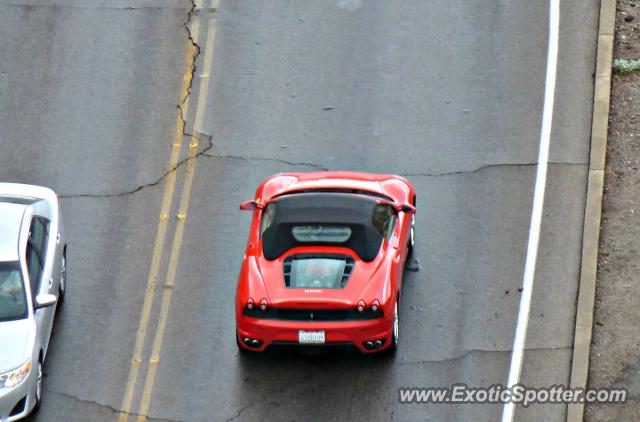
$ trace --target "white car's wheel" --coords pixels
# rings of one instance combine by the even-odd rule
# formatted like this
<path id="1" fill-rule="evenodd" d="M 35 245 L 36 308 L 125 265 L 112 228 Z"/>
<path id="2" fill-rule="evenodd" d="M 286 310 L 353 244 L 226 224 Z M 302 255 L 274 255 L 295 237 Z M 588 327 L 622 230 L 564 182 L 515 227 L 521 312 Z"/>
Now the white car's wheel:
<path id="1" fill-rule="evenodd" d="M 61 261 L 61 270 L 59 290 L 58 301 L 62 302 L 66 293 L 67 276 L 66 257 L 66 248 L 62 254 Z"/>
<path id="2" fill-rule="evenodd" d="M 35 403 L 34 407 L 32 411 L 34 413 L 38 411 L 40 407 L 42 402 L 42 398 L 44 390 L 44 374 L 43 365 L 40 358 L 37 363 L 36 373 L 37 375 L 35 389 Z"/>

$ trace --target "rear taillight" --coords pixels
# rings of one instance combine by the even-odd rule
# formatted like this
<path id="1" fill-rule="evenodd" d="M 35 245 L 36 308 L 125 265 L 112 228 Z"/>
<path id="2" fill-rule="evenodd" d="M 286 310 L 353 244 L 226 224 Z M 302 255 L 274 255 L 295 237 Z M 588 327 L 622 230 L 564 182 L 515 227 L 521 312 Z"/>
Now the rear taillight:
<path id="1" fill-rule="evenodd" d="M 375 312 L 379 310 L 380 308 L 380 304 L 378 300 L 377 299 L 373 301 L 370 306 L 371 311 Z"/>
<path id="2" fill-rule="evenodd" d="M 263 312 L 267 311 L 268 307 L 268 302 L 266 298 L 262 298 L 264 299 L 261 299 L 259 306 L 260 311 L 264 311 Z"/>
<path id="3" fill-rule="evenodd" d="M 254 301 L 250 296 L 247 300 L 246 307 L 248 310 L 252 310 L 255 309 L 255 305 Z"/>
<path id="4" fill-rule="evenodd" d="M 360 313 L 364 312 L 366 305 L 364 301 L 362 300 L 361 300 L 357 303 L 356 307 L 356 311 Z"/>

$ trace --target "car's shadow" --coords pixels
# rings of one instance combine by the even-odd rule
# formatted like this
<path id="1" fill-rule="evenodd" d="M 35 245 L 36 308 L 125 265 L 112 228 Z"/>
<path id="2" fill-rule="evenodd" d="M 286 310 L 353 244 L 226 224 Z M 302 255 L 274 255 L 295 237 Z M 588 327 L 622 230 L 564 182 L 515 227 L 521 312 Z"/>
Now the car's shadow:
<path id="1" fill-rule="evenodd" d="M 309 409 L 310 413 L 327 421 L 334 413 L 333 406 L 345 406 L 345 395 L 357 397 L 375 397 L 381 394 L 381 386 L 391 384 L 387 378 L 393 377 L 393 371 L 395 356 L 379 353 L 366 355 L 355 349 L 335 347 L 320 349 L 287 347 L 289 348 L 272 348 L 261 354 L 251 353 L 239 353 L 236 367 L 238 380 L 238 384 L 242 385 L 243 406 L 271 396 L 274 401 L 259 404 L 261 411 L 266 413 L 277 412 L 281 405 L 289 408 L 288 412 L 304 416 L 301 409 Z M 340 413 L 346 415 L 344 408 Z"/>

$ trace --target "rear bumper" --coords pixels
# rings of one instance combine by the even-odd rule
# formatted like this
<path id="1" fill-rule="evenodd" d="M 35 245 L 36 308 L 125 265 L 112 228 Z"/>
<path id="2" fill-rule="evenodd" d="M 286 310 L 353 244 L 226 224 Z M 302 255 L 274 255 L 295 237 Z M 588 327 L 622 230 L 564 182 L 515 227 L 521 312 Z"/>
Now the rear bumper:
<path id="1" fill-rule="evenodd" d="M 254 351 L 262 352 L 271 345 L 298 345 L 299 330 L 312 331 L 325 331 L 325 345 L 314 345 L 312 347 L 325 346 L 343 346 L 353 345 L 364 353 L 378 352 L 390 347 L 393 328 L 393 322 L 383 318 L 355 321 L 322 322 L 290 321 L 254 318 L 240 315 L 237 319 L 238 342 L 242 348 Z M 380 347 L 372 350 L 365 348 L 365 342 L 383 340 L 384 344 Z M 260 347 L 247 347 L 243 341 L 244 337 L 261 341 Z"/>

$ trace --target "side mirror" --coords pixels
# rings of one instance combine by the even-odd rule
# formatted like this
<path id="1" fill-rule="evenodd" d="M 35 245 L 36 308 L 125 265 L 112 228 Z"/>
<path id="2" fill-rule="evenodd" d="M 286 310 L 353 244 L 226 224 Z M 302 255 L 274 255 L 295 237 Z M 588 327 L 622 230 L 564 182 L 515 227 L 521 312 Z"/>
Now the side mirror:
<path id="1" fill-rule="evenodd" d="M 262 208 L 261 204 L 258 203 L 254 200 L 247 200 L 249 201 L 245 201 L 240 204 L 240 210 L 249 211 Z"/>
<path id="2" fill-rule="evenodd" d="M 39 309 L 48 307 L 53 305 L 57 303 L 57 298 L 55 295 L 49 294 L 41 294 L 35 297 L 35 309 Z"/>
<path id="3" fill-rule="evenodd" d="M 414 206 L 407 204 L 405 204 L 400 207 L 400 211 L 407 213 L 410 213 L 415 214 L 417 210 L 416 209 Z"/>

